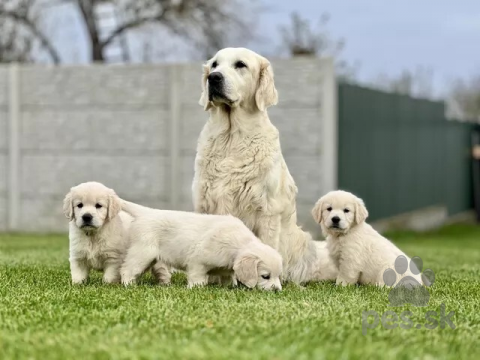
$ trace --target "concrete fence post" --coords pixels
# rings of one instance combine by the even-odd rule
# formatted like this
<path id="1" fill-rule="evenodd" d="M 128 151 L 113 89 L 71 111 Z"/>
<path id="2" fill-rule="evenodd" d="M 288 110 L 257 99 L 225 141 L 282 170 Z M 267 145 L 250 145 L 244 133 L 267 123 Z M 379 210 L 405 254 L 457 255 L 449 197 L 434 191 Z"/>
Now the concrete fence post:
<path id="1" fill-rule="evenodd" d="M 9 112 L 8 135 L 8 222 L 7 229 L 10 231 L 18 230 L 19 219 L 20 191 L 20 179 L 19 175 L 20 157 L 20 142 L 19 125 L 20 119 L 19 76 L 19 68 L 18 64 L 12 63 L 9 69 L 9 101 L 8 106 Z"/>
<path id="2" fill-rule="evenodd" d="M 179 180 L 180 179 L 179 174 L 180 167 L 179 160 L 180 159 L 179 152 L 179 135 L 181 98 L 180 95 L 181 69 L 181 65 L 171 65 L 170 90 L 170 167 L 170 207 L 175 210 L 177 210 L 179 206 L 179 191 L 180 187 Z"/>
<path id="3" fill-rule="evenodd" d="M 334 58 L 322 60 L 321 98 L 320 105 L 321 118 L 323 122 L 322 141 L 323 147 L 322 158 L 325 192 L 338 189 L 338 132 L 337 95 L 338 91 L 335 73 Z"/>

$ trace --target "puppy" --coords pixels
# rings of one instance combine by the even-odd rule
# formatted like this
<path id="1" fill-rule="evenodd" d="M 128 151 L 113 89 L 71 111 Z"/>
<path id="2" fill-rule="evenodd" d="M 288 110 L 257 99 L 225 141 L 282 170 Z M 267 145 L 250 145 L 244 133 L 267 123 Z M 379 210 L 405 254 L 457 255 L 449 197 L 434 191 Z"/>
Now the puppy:
<path id="1" fill-rule="evenodd" d="M 121 203 L 115 192 L 102 184 L 95 182 L 87 182 L 71 188 L 63 203 L 63 209 L 65 216 L 69 219 L 70 263 L 72 282 L 76 284 L 82 283 L 87 280 L 90 269 L 103 270 L 103 282 L 108 283 L 115 283 L 120 281 L 120 268 L 126 251 L 128 238 L 127 231 L 132 219 L 127 213 L 121 213 Z"/>
<path id="2" fill-rule="evenodd" d="M 87 182 L 71 188 L 63 203 L 63 210 L 66 217 L 70 220 L 69 227 L 70 255 L 69 255 L 72 283 L 77 284 L 85 282 L 91 269 L 103 270 L 103 281 L 107 283 L 116 283 L 120 281 L 120 268 L 125 255 L 128 243 L 128 230 L 132 220 L 131 216 L 121 210 L 121 202 L 115 192 L 98 182 Z M 170 274 L 164 264 L 155 264 L 151 271 L 160 283 L 170 283 Z"/>
<path id="3" fill-rule="evenodd" d="M 409 275 L 422 285 L 422 280 L 414 263 L 390 241 L 382 236 L 369 225 L 365 221 L 368 216 L 368 212 L 364 204 L 363 200 L 348 192 L 339 190 L 330 192 L 318 200 L 312 212 L 315 221 L 320 224 L 323 232 L 327 239 L 327 248 L 332 259 L 338 268 L 337 285 L 362 284 L 368 284 L 385 285 L 383 275 L 385 270 L 394 267 L 395 260 L 401 255 L 406 257 L 413 272 L 405 272 L 403 276 Z"/>
<path id="4" fill-rule="evenodd" d="M 121 207 L 135 218 L 130 229 L 131 246 L 128 250 L 121 272 L 122 283 L 126 285 L 133 283 L 138 275 L 153 262 L 158 260 L 169 266 L 187 271 L 188 287 L 207 285 L 210 276 L 220 276 L 231 279 L 232 275 L 249 288 L 258 287 L 265 290 L 281 290 L 280 276 L 282 271 L 282 258 L 274 249 L 258 240 L 248 228 L 238 219 L 231 216 L 208 215 L 177 211 L 157 210 L 141 206 L 124 200 Z"/>

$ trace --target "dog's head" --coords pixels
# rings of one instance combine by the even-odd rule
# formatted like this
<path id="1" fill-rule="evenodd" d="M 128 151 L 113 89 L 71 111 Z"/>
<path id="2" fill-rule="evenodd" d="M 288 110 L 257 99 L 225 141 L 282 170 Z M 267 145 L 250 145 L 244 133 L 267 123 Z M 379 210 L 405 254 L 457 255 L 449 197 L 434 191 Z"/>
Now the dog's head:
<path id="1" fill-rule="evenodd" d="M 312 214 L 316 222 L 320 224 L 323 232 L 325 236 L 330 235 L 338 236 L 339 235 L 346 234 L 352 227 L 364 222 L 368 216 L 368 212 L 364 204 L 363 200 L 348 192 L 339 190 L 330 192 L 319 199 L 312 211 Z"/>
<path id="2" fill-rule="evenodd" d="M 282 288 L 280 278 L 282 271 L 282 259 L 279 253 L 269 246 L 262 243 L 255 242 L 255 244 L 250 244 L 247 249 L 241 251 L 235 260 L 233 268 L 237 279 L 246 286 L 250 288 L 258 287 L 264 290 L 281 290 Z"/>
<path id="3" fill-rule="evenodd" d="M 199 103 L 203 106 L 205 110 L 209 110 L 213 106 L 244 107 L 250 110 L 258 110 L 263 111 L 268 107 L 274 105 L 278 102 L 278 95 L 274 84 L 273 71 L 269 61 L 265 58 L 248 49 L 242 48 L 226 48 L 221 50 L 203 66 L 202 86 L 203 90 Z"/>
<path id="4" fill-rule="evenodd" d="M 87 182 L 71 188 L 69 193 L 65 197 L 63 205 L 63 210 L 65 215 L 70 221 L 74 221 L 76 226 L 86 232 L 93 232 L 100 228 L 108 221 L 115 217 L 121 211 L 121 204 L 119 198 L 113 190 L 106 187 L 102 184 L 97 182 Z"/>

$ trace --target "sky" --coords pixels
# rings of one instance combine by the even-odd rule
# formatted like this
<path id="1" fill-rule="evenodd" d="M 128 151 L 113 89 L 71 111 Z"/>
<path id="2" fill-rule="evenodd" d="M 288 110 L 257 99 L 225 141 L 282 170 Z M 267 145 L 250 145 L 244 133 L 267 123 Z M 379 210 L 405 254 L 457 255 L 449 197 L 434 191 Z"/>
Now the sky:
<path id="1" fill-rule="evenodd" d="M 262 54 L 273 57 L 279 55 L 278 51 L 280 42 L 279 25 L 288 24 L 291 12 L 296 11 L 304 18 L 309 19 L 312 24 L 317 24 L 323 12 L 331 16 L 326 28 L 334 38 L 343 38 L 347 43 L 341 55 L 343 59 L 359 65 L 357 73 L 360 80 L 368 82 L 383 74 L 395 76 L 405 69 L 414 70 L 418 65 L 432 70 L 434 75 L 434 85 L 437 92 L 442 92 L 454 79 L 480 72 L 480 0 L 260 0 L 264 8 L 259 14 L 257 20 L 257 39 L 245 45 Z M 63 32 L 55 31 L 57 44 L 63 44 L 62 57 L 67 62 L 86 62 L 88 58 L 88 49 L 86 45 L 86 38 L 79 20 L 72 10 L 64 9 L 51 16 L 48 26 L 52 28 L 62 25 Z"/>
<path id="2" fill-rule="evenodd" d="M 333 36 L 346 39 L 346 46 L 341 55 L 345 60 L 359 62 L 358 76 L 365 81 L 371 80 L 381 73 L 392 75 L 398 74 L 404 69 L 414 69 L 419 65 L 433 70 L 436 90 L 441 90 L 455 78 L 468 76 L 480 72 L 480 0 L 474 0 L 293 0 L 267 0 L 263 2 L 271 9 L 263 14 L 259 29 L 265 38 L 270 39 L 277 37 L 279 24 L 288 22 L 290 13 L 295 10 L 313 23 L 317 22 L 322 12 L 326 12 L 331 16 L 327 28 Z M 269 46 L 265 44 L 253 45 L 261 49 Z"/>

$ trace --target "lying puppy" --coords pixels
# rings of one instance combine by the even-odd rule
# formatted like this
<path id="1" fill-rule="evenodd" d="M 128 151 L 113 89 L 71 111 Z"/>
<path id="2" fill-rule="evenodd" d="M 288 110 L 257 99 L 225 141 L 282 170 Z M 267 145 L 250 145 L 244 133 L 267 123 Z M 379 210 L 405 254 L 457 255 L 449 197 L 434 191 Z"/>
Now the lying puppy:
<path id="1" fill-rule="evenodd" d="M 103 280 L 106 283 L 116 283 L 120 281 L 120 268 L 125 255 L 128 243 L 128 230 L 133 219 L 130 215 L 121 211 L 121 201 L 113 190 L 97 182 L 87 182 L 71 188 L 64 200 L 63 209 L 65 216 L 69 219 L 70 263 L 72 282 L 76 284 L 82 283 L 87 280 L 90 269 L 104 270 Z M 170 283 L 170 274 L 163 264 L 155 264 L 152 268 L 152 272 L 160 283 Z"/>
<path id="2" fill-rule="evenodd" d="M 231 216 L 208 215 L 185 212 L 152 209 L 123 200 L 122 209 L 132 215 L 135 219 L 130 229 L 131 246 L 128 250 L 121 272 L 122 283 L 126 285 L 133 283 L 139 274 L 154 261 L 160 261 L 172 267 L 187 271 L 188 287 L 207 285 L 209 281 L 209 275 L 232 279 L 232 275 L 249 288 L 258 287 L 265 290 L 281 290 L 280 276 L 282 271 L 282 258 L 274 249 L 258 240 L 248 228 L 238 219 Z"/>
<path id="3" fill-rule="evenodd" d="M 368 212 L 362 200 L 351 193 L 339 190 L 330 192 L 318 200 L 312 211 L 313 218 L 321 225 L 322 231 L 327 239 L 327 245 L 331 258 L 337 266 L 339 271 L 336 281 L 337 285 L 359 284 L 367 284 L 386 285 L 383 276 L 386 269 L 394 267 L 395 260 L 401 255 L 405 256 L 408 261 L 413 272 L 405 272 L 402 277 L 410 276 L 422 284 L 422 280 L 414 263 L 406 255 L 387 239 L 382 236 L 369 225 L 365 221 L 368 216 Z"/>

